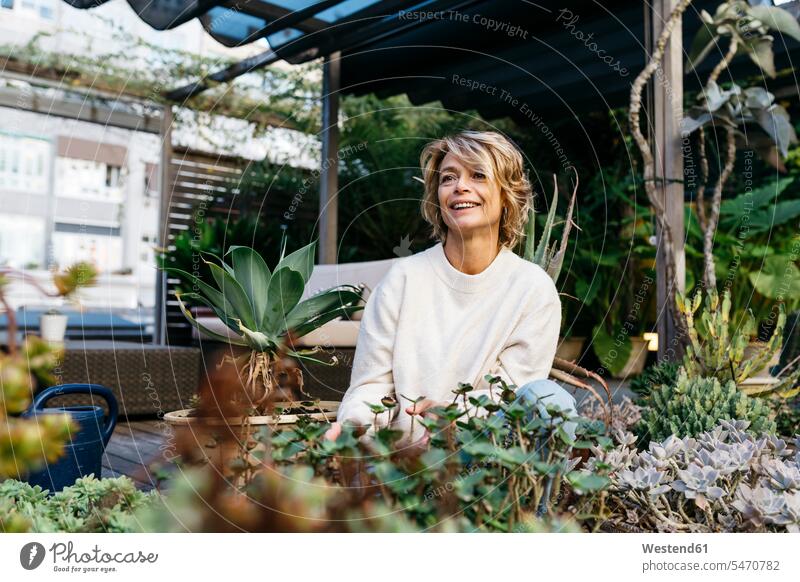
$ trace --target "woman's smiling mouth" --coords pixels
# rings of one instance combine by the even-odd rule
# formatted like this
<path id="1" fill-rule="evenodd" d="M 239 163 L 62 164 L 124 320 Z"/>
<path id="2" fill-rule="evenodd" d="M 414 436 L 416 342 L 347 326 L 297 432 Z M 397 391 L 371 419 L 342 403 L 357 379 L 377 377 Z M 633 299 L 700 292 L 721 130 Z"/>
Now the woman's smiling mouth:
<path id="1" fill-rule="evenodd" d="M 449 207 L 451 211 L 458 212 L 465 211 L 474 208 L 480 207 L 482 205 L 476 202 L 470 201 L 459 201 L 452 203 Z"/>

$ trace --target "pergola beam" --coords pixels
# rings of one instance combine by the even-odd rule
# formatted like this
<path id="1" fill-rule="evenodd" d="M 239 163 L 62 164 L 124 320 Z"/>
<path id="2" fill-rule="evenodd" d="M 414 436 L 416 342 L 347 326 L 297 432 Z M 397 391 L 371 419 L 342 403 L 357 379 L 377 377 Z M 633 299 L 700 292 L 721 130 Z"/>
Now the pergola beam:
<path id="1" fill-rule="evenodd" d="M 675 281 L 668 281 L 664 261 L 664 246 L 659 236 L 657 266 L 658 356 L 659 361 L 666 359 L 674 361 L 682 356 L 682 343 L 669 306 L 669 286 L 676 285 L 678 292 L 685 292 L 685 251 L 684 202 L 684 169 L 683 165 L 681 123 L 683 116 L 683 53 L 682 34 L 677 32 L 671 36 L 666 48 L 662 63 L 663 77 L 655 76 L 653 83 L 653 110 L 650 114 L 653 124 L 653 139 L 658 183 L 666 213 L 673 235 L 676 268 Z M 679 0 L 653 0 L 650 19 L 652 23 L 651 46 L 658 38 Z M 683 27 L 680 22 L 678 30 Z"/>
<path id="2" fill-rule="evenodd" d="M 322 138 L 319 207 L 319 258 L 320 264 L 333 264 L 337 262 L 338 207 L 338 161 L 339 129 L 338 125 L 339 107 L 340 76 L 341 68 L 340 53 L 336 52 L 325 58 L 323 69 L 322 108 Z"/>

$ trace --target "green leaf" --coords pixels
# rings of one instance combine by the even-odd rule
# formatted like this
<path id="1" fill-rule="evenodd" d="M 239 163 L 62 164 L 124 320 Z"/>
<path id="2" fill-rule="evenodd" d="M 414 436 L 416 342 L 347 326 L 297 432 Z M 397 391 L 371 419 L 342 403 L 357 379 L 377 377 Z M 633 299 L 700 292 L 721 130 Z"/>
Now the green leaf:
<path id="1" fill-rule="evenodd" d="M 347 317 L 363 308 L 357 305 L 355 306 L 348 306 L 336 308 L 304 323 L 294 327 L 294 333 L 297 337 L 301 337 L 329 322 L 339 317 Z"/>
<path id="2" fill-rule="evenodd" d="M 630 357 L 632 350 L 632 343 L 630 337 L 626 334 L 618 333 L 616 338 L 609 335 L 602 324 L 598 324 L 593 330 L 592 348 L 603 366 L 615 375 L 621 372 Z"/>
<path id="3" fill-rule="evenodd" d="M 282 259 L 275 268 L 275 273 L 284 268 L 289 268 L 299 273 L 302 277 L 303 285 L 307 284 L 313 271 L 316 251 L 317 241 L 313 241 L 312 243 L 290 254 Z"/>
<path id="4" fill-rule="evenodd" d="M 580 492 L 598 491 L 605 488 L 610 482 L 607 477 L 602 476 L 591 473 L 586 473 L 572 472 L 566 475 L 566 479 L 572 486 L 574 488 Z"/>
<path id="5" fill-rule="evenodd" d="M 772 29 L 777 31 L 794 39 L 800 42 L 800 26 L 792 14 L 785 10 L 779 7 L 762 5 L 749 7 L 749 13 Z"/>
<path id="6" fill-rule="evenodd" d="M 244 291 L 249 298 L 254 312 L 255 322 L 263 321 L 265 311 L 267 307 L 267 292 L 271 275 L 270 271 L 261 255 L 251 248 L 242 246 L 231 246 L 228 252 L 231 256 L 235 278 L 241 285 Z"/>
<path id="7" fill-rule="evenodd" d="M 335 308 L 355 304 L 361 300 L 361 295 L 360 291 L 357 287 L 349 286 L 344 286 L 339 288 L 328 290 L 299 303 L 289 314 L 286 319 L 283 331 L 291 329 L 308 322 L 324 313 L 332 311 Z"/>
<path id="8" fill-rule="evenodd" d="M 228 316 L 233 319 L 241 319 L 249 329 L 257 329 L 254 318 L 252 305 L 248 297 L 240 285 L 230 273 L 214 263 L 208 261 L 208 265 L 220 291 L 233 308 L 233 312 L 227 312 Z"/>
<path id="9" fill-rule="evenodd" d="M 762 295 L 771 299 L 784 300 L 800 296 L 800 270 L 791 258 L 783 255 L 774 255 L 766 258 L 763 268 L 759 271 L 749 273 L 748 278 L 755 289 Z"/>
<path id="10" fill-rule="evenodd" d="M 166 272 L 189 281 L 195 288 L 200 290 L 217 308 L 227 313 L 233 311 L 233 306 L 226 299 L 222 293 L 204 282 L 198 277 L 180 269 L 168 267 L 163 269 Z"/>
<path id="11" fill-rule="evenodd" d="M 217 333 L 198 323 L 187 308 L 181 299 L 181 295 L 176 293 L 176 298 L 179 304 L 179 306 L 183 314 L 190 323 L 192 325 L 204 334 L 215 340 L 240 346 L 246 346 L 247 344 L 243 341 L 232 339 Z"/>
<path id="12" fill-rule="evenodd" d="M 202 295 L 195 293 L 182 293 L 181 296 L 184 299 L 188 298 L 193 300 L 212 309 L 215 315 L 229 328 L 236 333 L 239 334 L 239 327 L 237 321 L 228 317 L 226 313 L 215 306 Z"/>
<path id="13" fill-rule="evenodd" d="M 304 291 L 305 283 L 299 272 L 287 267 L 282 267 L 274 272 L 270 280 L 267 295 L 268 304 L 263 321 L 263 328 L 277 334 L 279 330 L 285 328 L 286 315 L 292 311 L 298 303 Z"/>

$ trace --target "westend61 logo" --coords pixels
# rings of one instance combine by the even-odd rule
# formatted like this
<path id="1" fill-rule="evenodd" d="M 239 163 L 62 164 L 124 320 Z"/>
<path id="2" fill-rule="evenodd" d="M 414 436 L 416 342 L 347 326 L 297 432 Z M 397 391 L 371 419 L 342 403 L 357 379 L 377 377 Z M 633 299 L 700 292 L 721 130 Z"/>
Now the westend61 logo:
<path id="1" fill-rule="evenodd" d="M 20 563 L 25 570 L 34 570 L 42 564 L 48 551 L 52 558 L 53 570 L 57 572 L 88 573 L 92 572 L 109 573 L 117 571 L 116 564 L 152 564 L 158 560 L 159 554 L 155 553 L 145 553 L 140 550 L 135 552 L 106 552 L 96 545 L 88 551 L 75 551 L 72 541 L 65 543 L 54 543 L 47 551 L 41 543 L 31 542 L 24 545 L 20 552 Z"/>

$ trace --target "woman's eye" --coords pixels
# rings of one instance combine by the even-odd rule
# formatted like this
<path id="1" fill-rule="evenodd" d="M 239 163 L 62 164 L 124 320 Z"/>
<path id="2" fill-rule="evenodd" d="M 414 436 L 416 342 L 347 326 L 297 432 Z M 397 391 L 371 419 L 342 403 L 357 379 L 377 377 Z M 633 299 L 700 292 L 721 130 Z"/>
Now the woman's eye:
<path id="1" fill-rule="evenodd" d="M 481 180 L 486 178 L 485 174 L 481 172 L 475 172 L 474 175 L 475 178 Z"/>
<path id="2" fill-rule="evenodd" d="M 445 183 L 451 180 L 454 177 L 451 175 L 446 175 L 441 178 L 441 183 Z"/>

